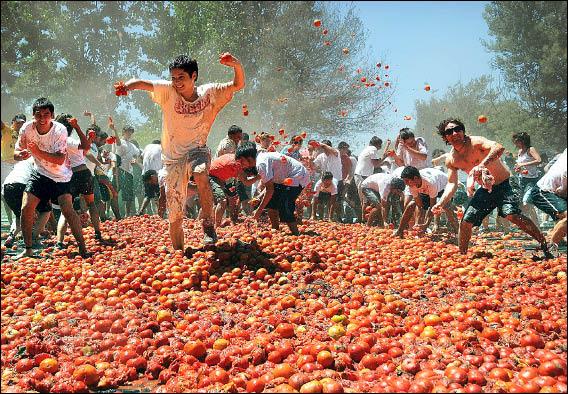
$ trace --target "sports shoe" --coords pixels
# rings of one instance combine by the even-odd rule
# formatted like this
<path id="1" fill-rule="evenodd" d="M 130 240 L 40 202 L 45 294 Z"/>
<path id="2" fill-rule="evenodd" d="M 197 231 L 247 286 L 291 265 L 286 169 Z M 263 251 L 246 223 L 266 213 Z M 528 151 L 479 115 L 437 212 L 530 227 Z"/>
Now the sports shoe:
<path id="1" fill-rule="evenodd" d="M 57 242 L 55 246 L 56 248 L 57 249 L 62 250 L 67 248 L 67 246 L 62 242 Z"/>

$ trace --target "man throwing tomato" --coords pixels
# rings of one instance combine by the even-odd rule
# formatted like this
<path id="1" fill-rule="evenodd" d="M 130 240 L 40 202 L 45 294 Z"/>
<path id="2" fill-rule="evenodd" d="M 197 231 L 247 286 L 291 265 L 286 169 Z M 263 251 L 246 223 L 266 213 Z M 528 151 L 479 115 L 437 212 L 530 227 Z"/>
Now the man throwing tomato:
<path id="1" fill-rule="evenodd" d="M 458 188 L 458 170 L 462 170 L 469 174 L 481 184 L 466 208 L 463 218 L 459 226 L 459 246 L 461 254 L 466 254 L 473 226 L 479 226 L 484 218 L 497 208 L 500 216 L 504 217 L 519 227 L 525 232 L 539 242 L 546 258 L 554 257 L 549 250 L 545 237 L 531 220 L 523 215 L 520 210 L 518 197 L 514 192 L 509 182 L 510 173 L 499 159 L 505 149 L 501 144 L 479 136 L 466 136 L 464 123 L 457 119 L 446 119 L 439 124 L 438 132 L 446 143 L 451 144 L 453 148 L 447 157 L 445 163 L 448 170 L 448 181 L 440 200 L 431 208 L 434 214 L 439 213 L 448 204 Z M 483 173 L 488 171 L 492 176 L 492 185 L 486 185 L 482 178 Z"/>
<path id="2" fill-rule="evenodd" d="M 218 113 L 232 98 L 233 93 L 245 87 L 245 76 L 243 68 L 238 59 L 226 52 L 220 56 L 220 63 L 233 68 L 235 73 L 233 81 L 226 83 L 212 83 L 196 86 L 198 75 L 198 62 L 185 55 L 178 56 L 169 66 L 171 81 L 152 81 L 132 79 L 123 84 L 115 85 L 117 95 L 121 95 L 130 90 L 149 90 L 152 100 L 161 106 L 163 112 L 161 141 L 164 170 L 165 191 L 167 204 L 170 236 L 174 249 L 183 250 L 184 243 L 183 224 L 183 209 L 186 199 L 188 181 L 192 176 L 196 183 L 202 210 L 204 236 L 204 243 L 216 243 L 217 237 L 213 223 L 213 198 L 208 173 L 211 157 L 210 149 L 206 145 L 208 135 Z"/>

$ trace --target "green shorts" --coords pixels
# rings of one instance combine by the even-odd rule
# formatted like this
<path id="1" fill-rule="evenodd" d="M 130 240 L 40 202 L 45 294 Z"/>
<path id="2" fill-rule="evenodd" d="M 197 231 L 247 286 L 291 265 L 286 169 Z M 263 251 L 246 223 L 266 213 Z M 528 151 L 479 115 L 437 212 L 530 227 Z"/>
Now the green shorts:
<path id="1" fill-rule="evenodd" d="M 476 226 L 480 226 L 484 218 L 492 212 L 497 207 L 499 216 L 504 217 L 511 215 L 517 215 L 521 213 L 519 206 L 519 198 L 512 188 L 508 179 L 498 184 L 493 186 L 491 194 L 487 190 L 480 187 L 475 193 L 464 213 L 463 220 Z"/>

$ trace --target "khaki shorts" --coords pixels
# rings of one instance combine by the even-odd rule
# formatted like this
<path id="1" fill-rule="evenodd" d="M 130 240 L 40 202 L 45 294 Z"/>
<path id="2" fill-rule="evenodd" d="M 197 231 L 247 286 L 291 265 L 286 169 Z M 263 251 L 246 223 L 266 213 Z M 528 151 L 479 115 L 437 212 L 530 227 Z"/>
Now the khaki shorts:
<path id="1" fill-rule="evenodd" d="M 187 197 L 187 190 L 190 177 L 195 173 L 208 173 L 211 160 L 211 150 L 206 146 L 191 149 L 182 159 L 175 161 L 164 161 L 163 177 L 166 197 L 169 221 L 173 222 L 184 219 L 184 208 Z"/>

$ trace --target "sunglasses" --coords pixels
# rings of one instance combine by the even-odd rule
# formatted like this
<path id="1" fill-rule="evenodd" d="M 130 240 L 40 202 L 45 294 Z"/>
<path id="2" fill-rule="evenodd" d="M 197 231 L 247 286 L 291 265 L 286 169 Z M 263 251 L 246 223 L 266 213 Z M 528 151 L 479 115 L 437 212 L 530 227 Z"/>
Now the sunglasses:
<path id="1" fill-rule="evenodd" d="M 442 134 L 444 136 L 448 136 L 454 133 L 455 132 L 461 132 L 465 131 L 464 128 L 464 127 L 457 125 L 459 126 L 455 126 L 452 128 L 444 130 Z"/>

